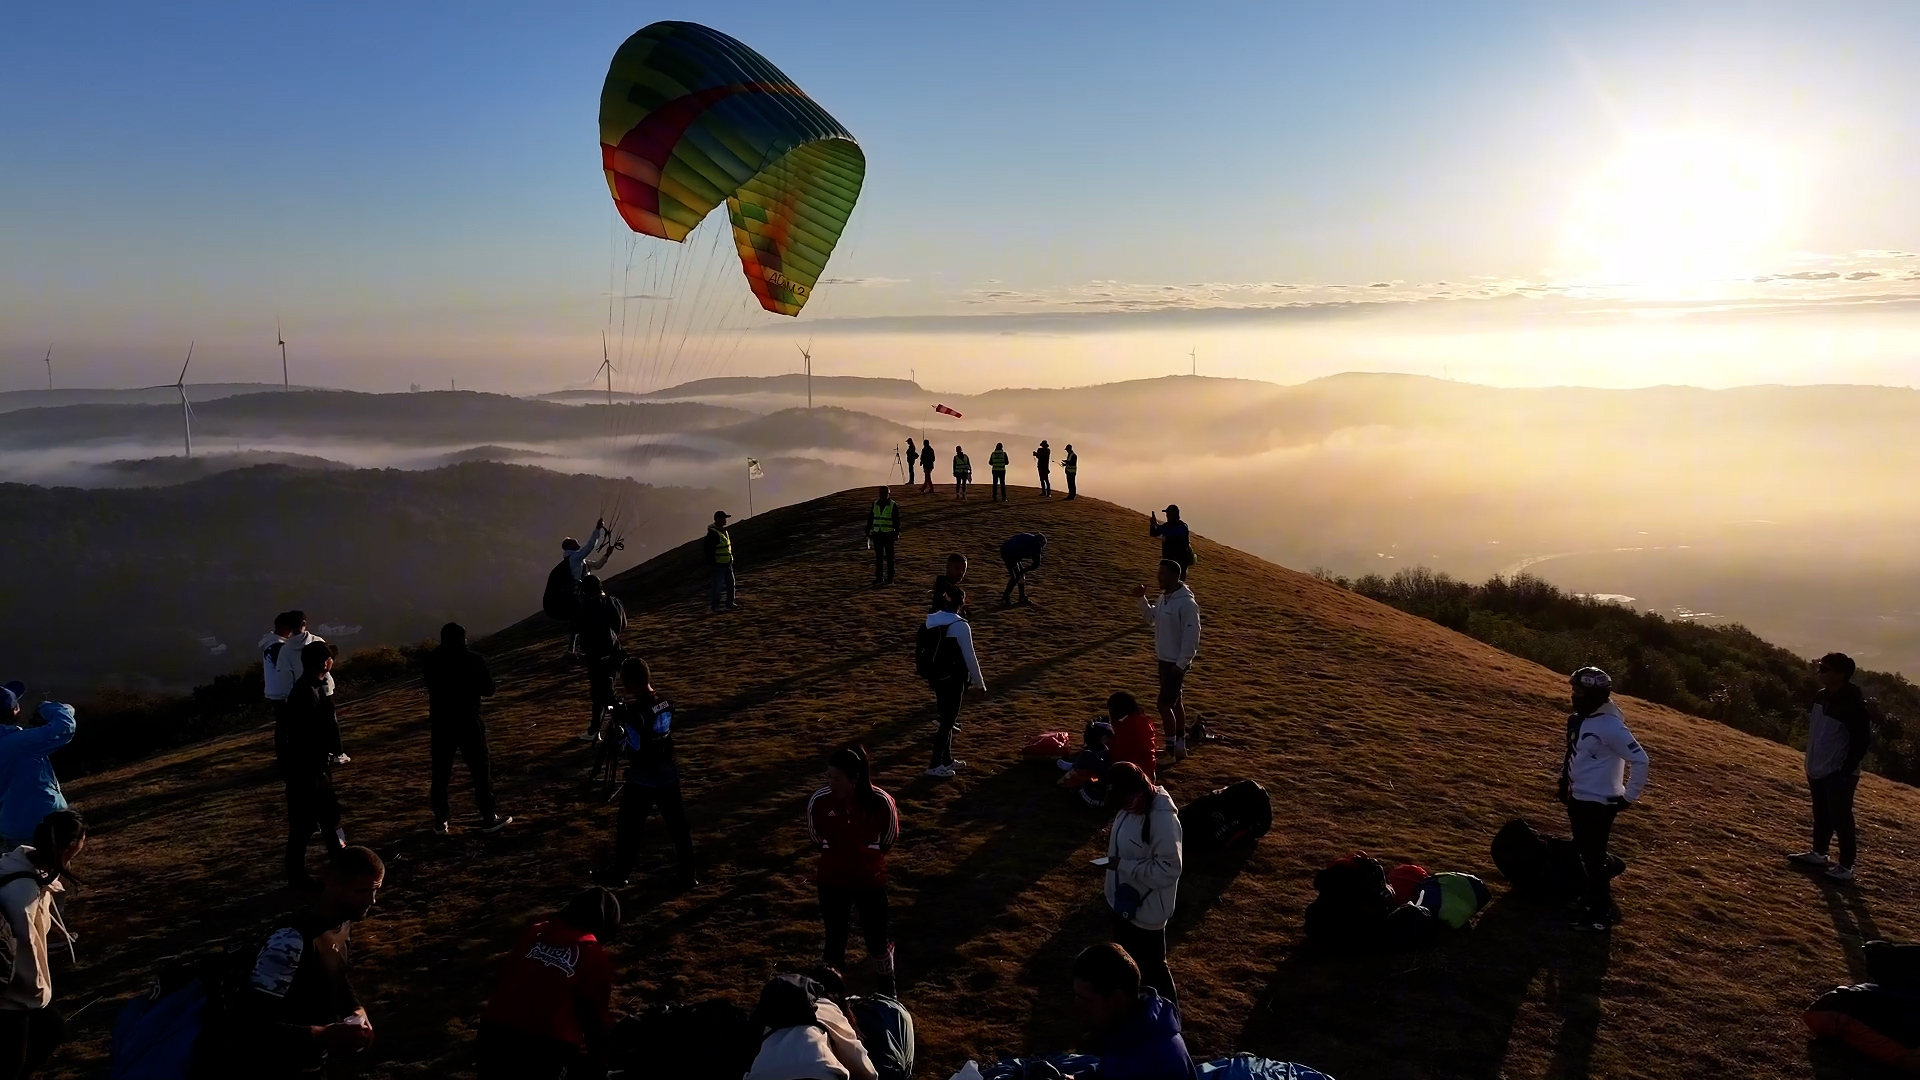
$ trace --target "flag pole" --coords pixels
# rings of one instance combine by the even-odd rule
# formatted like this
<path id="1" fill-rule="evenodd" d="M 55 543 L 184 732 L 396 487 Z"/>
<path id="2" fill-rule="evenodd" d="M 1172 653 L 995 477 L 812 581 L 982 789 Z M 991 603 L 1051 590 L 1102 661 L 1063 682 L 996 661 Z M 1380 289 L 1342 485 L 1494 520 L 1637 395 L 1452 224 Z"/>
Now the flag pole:
<path id="1" fill-rule="evenodd" d="M 747 472 L 747 493 L 749 504 L 749 517 L 753 517 L 752 488 L 752 467 L 750 462 Z"/>

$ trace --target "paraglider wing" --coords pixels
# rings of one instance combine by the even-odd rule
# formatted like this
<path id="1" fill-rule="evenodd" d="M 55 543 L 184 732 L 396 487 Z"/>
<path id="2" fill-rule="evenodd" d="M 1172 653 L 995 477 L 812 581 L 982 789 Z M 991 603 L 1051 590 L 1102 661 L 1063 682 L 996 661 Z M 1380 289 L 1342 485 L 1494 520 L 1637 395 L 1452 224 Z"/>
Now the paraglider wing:
<path id="1" fill-rule="evenodd" d="M 639 30 L 616 51 L 604 85 L 600 113 L 603 166 L 618 212 L 633 231 L 680 243 L 721 201 L 726 201 L 743 272 L 765 310 L 796 317 L 821 276 L 856 202 L 864 178 L 865 158 L 851 134 L 773 65 L 743 43 L 710 28 L 687 22 L 659 22 Z"/>

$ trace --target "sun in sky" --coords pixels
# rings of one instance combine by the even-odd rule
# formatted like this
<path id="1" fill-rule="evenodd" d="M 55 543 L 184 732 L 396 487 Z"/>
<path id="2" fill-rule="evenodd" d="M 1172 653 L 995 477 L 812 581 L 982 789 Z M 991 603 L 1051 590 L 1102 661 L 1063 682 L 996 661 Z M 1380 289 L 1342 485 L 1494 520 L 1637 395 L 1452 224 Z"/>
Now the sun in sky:
<path id="1" fill-rule="evenodd" d="M 1797 186 L 1791 157 L 1766 140 L 1720 129 L 1691 127 L 1631 133 L 1577 192 L 1568 216 L 1562 254 L 1564 268 L 1585 281 L 1667 291 L 1753 274 L 1766 269 L 1768 261 L 1786 253 Z"/>

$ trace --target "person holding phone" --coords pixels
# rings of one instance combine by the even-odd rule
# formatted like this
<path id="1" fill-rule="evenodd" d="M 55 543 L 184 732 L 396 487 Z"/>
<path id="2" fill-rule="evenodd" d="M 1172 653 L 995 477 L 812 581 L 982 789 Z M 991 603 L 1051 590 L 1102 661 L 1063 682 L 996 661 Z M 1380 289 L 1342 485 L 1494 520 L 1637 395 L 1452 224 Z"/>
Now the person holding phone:
<path id="1" fill-rule="evenodd" d="M 1179 879 L 1183 868 L 1183 834 L 1176 804 L 1166 789 L 1154 785 L 1139 767 L 1130 762 L 1117 762 L 1109 769 L 1107 805 L 1117 811 L 1110 831 L 1104 892 L 1112 917 L 1113 940 L 1138 964 L 1143 984 L 1154 988 L 1163 999 L 1178 1004 L 1176 985 L 1166 960 L 1166 927 L 1175 909 Z"/>

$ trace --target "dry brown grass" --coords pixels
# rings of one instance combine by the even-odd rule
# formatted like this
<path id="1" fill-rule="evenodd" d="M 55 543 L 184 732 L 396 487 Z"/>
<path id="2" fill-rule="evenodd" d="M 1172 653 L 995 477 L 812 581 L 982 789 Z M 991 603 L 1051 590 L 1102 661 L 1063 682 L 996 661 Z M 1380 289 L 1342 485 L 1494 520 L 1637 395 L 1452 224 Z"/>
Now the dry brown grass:
<path id="1" fill-rule="evenodd" d="M 1436 626 L 1203 539 L 1193 577 L 1206 632 L 1188 693 L 1230 736 L 1162 775 L 1181 801 L 1239 777 L 1259 778 L 1275 796 L 1276 828 L 1250 855 L 1192 859 L 1171 936 L 1192 1047 L 1205 1055 L 1240 1049 L 1303 1061 L 1343 1078 L 1842 1075 L 1803 1039 L 1796 1015 L 1819 990 L 1849 977 L 1858 933 L 1914 937 L 1916 888 L 1904 865 L 1920 794 L 1869 775 L 1862 784 L 1863 872 L 1857 888 L 1836 889 L 1786 869 L 1779 854 L 1805 842 L 1802 780 L 1794 753 L 1698 719 L 1627 701 L 1627 715 L 1654 759 L 1644 807 L 1621 817 L 1616 845 L 1634 864 L 1619 893 L 1628 920 L 1608 938 L 1575 938 L 1556 917 L 1505 899 L 1486 852 L 1493 831 L 1516 814 L 1563 829 L 1551 792 L 1561 718 L 1561 677 Z M 1151 643 L 1128 594 L 1158 559 L 1140 516 L 1094 500 L 1047 501 L 1016 487 L 1011 505 L 909 495 L 899 586 L 872 590 L 858 532 L 870 491 L 848 492 L 738 524 L 743 613 L 708 617 L 685 548 L 617 580 L 635 618 L 627 638 L 681 704 L 684 781 L 706 883 L 685 895 L 652 883 L 627 889 L 632 929 L 615 947 L 625 1007 L 723 994 L 748 1005 L 762 979 L 816 956 L 820 938 L 801 809 L 835 743 L 866 742 L 904 817 L 891 892 L 905 997 L 920 1027 L 921 1075 L 941 1080 L 966 1059 L 1068 1048 L 1075 1033 L 1064 966 L 1105 931 L 1092 857 L 1103 849 L 1104 820 L 1056 791 L 1051 766 L 1019 760 L 1021 743 L 1041 729 L 1078 729 L 1117 687 L 1152 693 Z M 353 764 L 339 773 L 350 837 L 380 849 L 391 868 L 379 909 L 357 932 L 356 978 L 381 1038 L 363 1071 L 381 1077 L 461 1075 L 500 954 L 520 925 L 574 892 L 610 846 L 613 815 L 583 785 L 585 695 L 581 677 L 557 665 L 558 628 L 534 618 L 483 643 L 504 688 L 488 715 L 503 805 L 519 822 L 500 837 L 427 833 L 425 704 L 417 684 L 383 688 L 342 708 Z M 281 800 L 263 730 L 175 752 L 71 785 L 70 795 L 96 823 L 82 887 L 68 904 L 87 966 L 57 973 L 64 1002 L 136 992 L 161 959 L 276 911 Z M 1478 928 L 1429 953 L 1316 959 L 1301 948 L 1301 918 L 1315 868 L 1354 849 L 1487 875 L 1498 895 Z M 911 637 L 927 587 L 948 549 L 974 556 L 975 629 L 994 698 L 963 713 L 959 780 L 922 779 L 932 731 L 930 693 L 911 676 Z M 1033 527 L 1054 538 L 1029 609 L 998 610 L 998 542 Z M 105 1035 L 118 1005 L 109 999 L 81 1016 L 60 1075 L 104 1075 Z M 643 864 L 666 877 L 672 854 L 655 822 Z M 456 812 L 471 805 L 456 773 Z"/>

